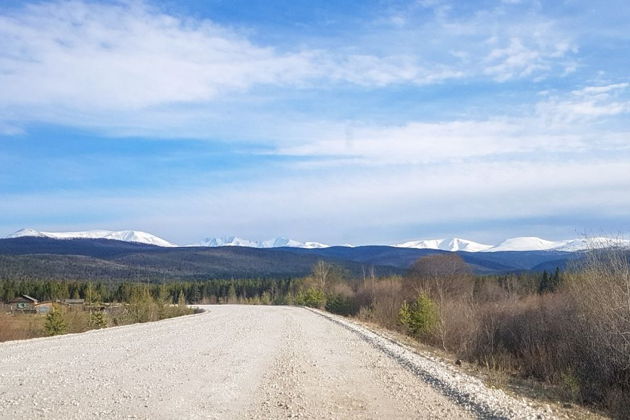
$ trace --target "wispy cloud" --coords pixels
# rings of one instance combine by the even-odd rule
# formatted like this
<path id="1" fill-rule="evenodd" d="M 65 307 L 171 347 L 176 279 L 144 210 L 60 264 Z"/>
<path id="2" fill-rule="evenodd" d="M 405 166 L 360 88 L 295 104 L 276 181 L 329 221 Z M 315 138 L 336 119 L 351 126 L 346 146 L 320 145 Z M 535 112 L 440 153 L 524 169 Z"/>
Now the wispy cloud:
<path id="1" fill-rule="evenodd" d="M 535 39 L 535 46 L 527 46 L 522 38 L 510 38 L 508 46 L 498 46 L 490 51 L 484 60 L 485 64 L 484 73 L 491 75 L 500 81 L 504 81 L 514 78 L 530 76 L 551 71 L 553 67 L 555 59 L 565 56 L 571 50 L 571 46 L 567 41 L 563 41 L 556 43 L 540 42 L 540 39 Z M 564 72 L 570 71 L 574 65 L 566 65 Z M 490 43 L 494 44 L 495 40 L 491 38 Z M 544 37 L 544 33 L 539 36 Z"/>
<path id="2" fill-rule="evenodd" d="M 383 32 L 380 46 L 358 38 L 354 44 L 337 48 L 311 42 L 309 47 L 298 44 L 280 47 L 256 42 L 251 35 L 208 20 L 176 16 L 142 1 L 132 2 L 99 3 L 77 0 L 57 0 L 30 4 L 0 16 L 0 110 L 4 110 L 4 123 L 14 126 L 30 122 L 42 122 L 89 127 L 119 133 L 140 132 L 147 119 L 166 136 L 179 137 L 190 135 L 185 128 L 191 125 L 212 129 L 212 121 L 226 114 L 211 108 L 228 100 L 240 101 L 244 113 L 256 97 L 255 89 L 321 89 L 350 86 L 366 89 L 378 89 L 394 85 L 430 85 L 452 80 L 488 77 L 500 81 L 523 77 L 540 76 L 553 70 L 573 49 L 571 42 L 558 34 L 551 22 L 538 23 L 534 17 L 522 24 L 501 23 L 501 15 L 495 11 L 480 13 L 467 20 L 451 16 L 446 8 L 431 21 L 420 26 L 425 33 L 403 31 Z M 390 39 L 405 36 L 405 44 L 418 46 L 401 50 L 393 45 L 389 53 L 385 47 Z M 432 36 L 430 45 L 414 41 L 427 35 Z M 454 50 L 455 45 L 468 51 L 464 54 Z M 170 115 L 167 119 L 155 117 L 161 113 Z M 452 52 L 435 54 L 436 48 Z"/>
<path id="3" fill-rule="evenodd" d="M 427 83 L 458 76 L 457 72 L 440 70 L 436 73 L 423 69 L 412 56 L 376 56 L 364 53 L 343 55 L 319 49 L 296 48 L 292 51 L 281 51 L 271 46 L 259 45 L 241 34 L 207 20 L 183 19 L 165 13 L 142 2 L 106 4 L 59 0 L 53 2 L 32 4 L 0 18 L 0 33 L 2 44 L 0 87 L 2 105 L 9 106 L 55 105 L 69 108 L 118 109 L 138 109 L 172 103 L 197 103 L 212 100 L 229 92 L 246 90 L 257 85 L 277 85 L 298 87 L 324 80 L 379 86 L 395 83 Z"/>
<path id="4" fill-rule="evenodd" d="M 435 11 L 435 19 L 425 24 L 428 31 L 442 40 L 441 44 L 453 45 L 452 54 L 461 59 L 460 66 L 465 64 L 469 77 L 476 77 L 486 75 L 500 82 L 524 78 L 543 79 L 553 74 L 566 74 L 575 70 L 577 64 L 578 41 L 574 34 L 566 31 L 558 21 L 541 13 L 535 2 L 507 1 L 485 8 L 469 8 L 470 4 L 442 1 L 420 2 Z"/>
<path id="5" fill-rule="evenodd" d="M 302 52 L 282 54 L 271 48 L 256 45 L 230 30 L 207 21 L 183 20 L 163 13 L 143 3 L 101 4 L 78 1 L 57 1 L 30 5 L 0 19 L 0 31 L 3 41 L 1 88 L 3 105 L 39 105 L 46 104 L 69 107 L 138 109 L 168 103 L 206 101 L 230 90 L 247 88 L 255 84 L 294 83 L 313 76 L 311 68 L 314 53 Z"/>
<path id="6" fill-rule="evenodd" d="M 54 230 L 100 227 L 113 229 L 134 228 L 152 232 L 177 242 L 191 242 L 205 235 L 242 234 L 263 238 L 271 234 L 282 234 L 299 238 L 342 243 L 349 238 L 357 238 L 366 243 L 384 241 L 379 229 L 424 224 L 449 223 L 454 226 L 483 222 L 547 216 L 564 217 L 567 223 L 575 223 L 570 217 L 587 213 L 591 217 L 619 217 L 630 204 L 630 197 L 624 193 L 630 186 L 626 175 L 630 170 L 630 162 L 624 159 L 588 161 L 558 161 L 540 162 L 524 161 L 443 165 L 439 167 L 385 168 L 366 173 L 353 171 L 307 174 L 297 171 L 289 177 L 259 180 L 255 179 L 233 185 L 163 191 L 92 192 L 91 197 L 70 193 L 26 195 L 16 193 L 0 203 L 0 212 L 4 214 L 19 212 L 24 220 L 37 221 L 37 228 Z M 83 215 L 100 212 L 100 219 L 81 222 Z M 47 209 L 45 217 L 39 211 L 43 207 Z M 573 225 L 578 230 L 585 226 Z"/>
<path id="7" fill-rule="evenodd" d="M 548 98 L 537 105 L 537 112 L 547 120 L 557 124 L 574 124 L 580 122 L 589 122 L 603 117 L 607 117 L 630 113 L 630 95 L 628 91 L 629 82 L 586 87 L 572 91 L 568 94 L 547 94 Z"/>
<path id="8" fill-rule="evenodd" d="M 363 125 L 355 126 L 349 131 L 320 137 L 314 141 L 280 148 L 276 153 L 298 156 L 353 158 L 355 164 L 380 165 L 409 164 L 442 164 L 473 159 L 512 159 L 527 156 L 541 157 L 584 153 L 588 154 L 628 150 L 628 127 L 607 128 L 603 130 L 592 124 L 605 117 L 615 116 L 630 112 L 630 100 L 621 98 L 629 84 L 621 83 L 586 87 L 561 95 L 544 94 L 545 98 L 520 115 L 496 115 L 483 120 L 466 119 L 437 122 L 426 122 L 414 121 L 399 125 L 385 126 Z M 324 164 L 337 164 L 336 160 L 325 160 Z"/>

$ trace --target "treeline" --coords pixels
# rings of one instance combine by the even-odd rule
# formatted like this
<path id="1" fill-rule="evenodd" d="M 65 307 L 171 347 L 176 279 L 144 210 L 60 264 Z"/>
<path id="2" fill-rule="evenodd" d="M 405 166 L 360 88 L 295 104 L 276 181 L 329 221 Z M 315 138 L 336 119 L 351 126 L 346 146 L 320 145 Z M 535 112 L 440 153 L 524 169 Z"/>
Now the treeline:
<path id="1" fill-rule="evenodd" d="M 182 301 L 193 304 L 238 303 L 292 304 L 294 300 L 290 297 L 297 295 L 302 279 L 242 279 L 236 280 L 211 280 L 196 282 L 177 282 L 157 284 L 148 283 L 118 282 L 105 283 L 88 281 L 32 280 L 8 280 L 0 281 L 0 300 L 6 302 L 24 294 L 31 296 L 42 301 L 56 300 L 72 298 L 77 299 L 84 299 L 89 302 L 130 302 L 140 289 L 146 292 L 153 298 L 174 303 Z"/>
<path id="2" fill-rule="evenodd" d="M 40 282 L 28 281 L 2 281 L 0 285 L 0 289 L 7 302 L 17 296 L 25 294 L 42 301 L 53 300 L 52 305 L 45 316 L 32 312 L 12 311 L 0 311 L 0 341 L 34 338 L 43 336 L 82 332 L 94 329 L 160 320 L 195 313 L 194 309 L 187 306 L 185 296 L 182 290 L 170 290 L 165 287 L 159 287 L 136 283 L 125 283 L 109 288 L 103 284 L 51 281 Z M 85 299 L 82 305 L 68 305 L 63 303 L 63 299 Z"/>

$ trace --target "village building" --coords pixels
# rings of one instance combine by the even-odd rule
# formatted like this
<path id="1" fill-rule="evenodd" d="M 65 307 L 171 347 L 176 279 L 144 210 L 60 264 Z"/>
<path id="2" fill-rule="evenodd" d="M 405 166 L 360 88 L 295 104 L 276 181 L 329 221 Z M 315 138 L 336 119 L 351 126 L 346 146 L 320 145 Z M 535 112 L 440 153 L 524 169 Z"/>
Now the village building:
<path id="1" fill-rule="evenodd" d="M 61 302 L 63 304 L 72 307 L 81 307 L 85 304 L 85 300 L 83 299 L 62 299 Z"/>
<path id="2" fill-rule="evenodd" d="M 52 311 L 52 302 L 41 302 L 34 298 L 25 294 L 9 301 L 11 312 L 36 313 L 48 313 Z"/>
<path id="3" fill-rule="evenodd" d="M 35 307 L 39 302 L 38 300 L 30 296 L 25 294 L 8 301 L 11 306 L 11 311 L 33 312 L 35 311 Z"/>

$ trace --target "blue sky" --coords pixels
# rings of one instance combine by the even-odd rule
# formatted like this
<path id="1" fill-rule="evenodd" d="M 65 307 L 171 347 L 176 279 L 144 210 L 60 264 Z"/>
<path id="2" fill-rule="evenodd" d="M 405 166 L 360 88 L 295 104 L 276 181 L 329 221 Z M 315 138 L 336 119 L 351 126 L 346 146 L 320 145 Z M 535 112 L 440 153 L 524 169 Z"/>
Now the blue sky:
<path id="1" fill-rule="evenodd" d="M 209 236 L 236 235 L 256 240 L 279 236 L 330 243 L 388 243 L 453 235 L 490 243 L 512 236 L 534 235 L 552 239 L 630 232 L 630 15 L 624 1 L 441 1 L 173 1 L 8 1 L 0 3 L 0 235 L 28 226 L 39 230 L 134 229 L 151 232 L 177 243 L 191 243 Z"/>

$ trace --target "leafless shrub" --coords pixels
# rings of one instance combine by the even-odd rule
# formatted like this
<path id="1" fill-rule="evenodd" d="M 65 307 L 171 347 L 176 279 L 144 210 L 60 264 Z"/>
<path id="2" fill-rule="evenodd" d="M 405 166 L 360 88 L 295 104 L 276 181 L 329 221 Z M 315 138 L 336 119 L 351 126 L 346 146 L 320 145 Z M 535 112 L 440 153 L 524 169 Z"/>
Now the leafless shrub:
<path id="1" fill-rule="evenodd" d="M 523 376 L 532 377 L 546 381 L 554 381 L 566 372 L 572 352 L 573 338 L 567 326 L 574 321 L 573 311 L 566 294 L 558 294 L 532 295 L 516 300 L 506 300 L 481 304 L 477 310 L 477 326 L 474 338 L 463 356 L 494 369 L 514 371 L 518 370 Z"/>
<path id="2" fill-rule="evenodd" d="M 427 293 L 439 302 L 449 297 L 454 297 L 471 296 L 474 285 L 472 272 L 470 268 L 461 257 L 455 254 L 436 254 L 419 258 L 411 267 L 406 277 L 406 287 L 413 297 L 423 293 Z"/>
<path id="3" fill-rule="evenodd" d="M 470 267 L 465 263 L 461 257 L 455 254 L 436 254 L 422 257 L 415 262 L 410 269 L 405 280 L 405 297 L 411 301 L 422 293 L 426 293 L 437 305 L 439 318 L 434 340 L 446 350 L 459 346 L 458 340 L 468 329 L 465 317 L 471 315 L 471 300 L 473 296 L 474 280 Z"/>
<path id="4" fill-rule="evenodd" d="M 360 315 L 391 329 L 398 329 L 398 314 L 404 299 L 402 295 L 403 285 L 402 278 L 395 276 L 380 279 L 369 286 L 369 290 L 365 288 L 363 294 L 371 296 L 371 302 L 369 307 L 369 311 L 364 310 L 360 311 Z"/>
<path id="5" fill-rule="evenodd" d="M 579 346 L 580 356 L 578 372 L 581 376 L 583 387 L 582 394 L 585 399 L 603 401 L 611 407 L 627 404 L 626 408 L 630 406 L 630 253 L 626 250 L 613 247 L 594 249 L 585 254 L 581 262 L 575 266 L 567 284 L 567 288 L 577 312 L 577 316 L 572 326 L 573 331 Z M 629 417 L 630 410 L 626 410 Z"/>

